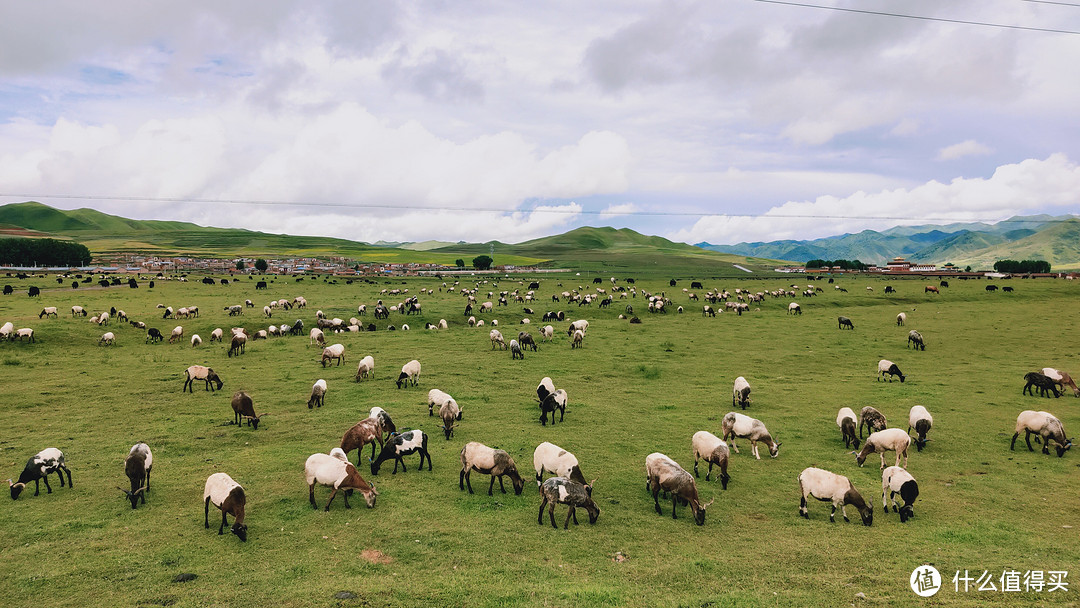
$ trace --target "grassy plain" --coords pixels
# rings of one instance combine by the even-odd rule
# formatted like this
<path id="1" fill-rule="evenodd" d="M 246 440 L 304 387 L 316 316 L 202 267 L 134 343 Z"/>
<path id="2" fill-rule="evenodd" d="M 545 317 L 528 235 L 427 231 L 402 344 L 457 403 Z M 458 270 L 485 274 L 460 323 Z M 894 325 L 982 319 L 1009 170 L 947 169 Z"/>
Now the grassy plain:
<path id="1" fill-rule="evenodd" d="M 560 309 L 592 323 L 583 349 L 571 350 L 561 322 L 554 342 L 518 361 L 490 348 L 486 328 L 466 327 L 461 294 L 420 296 L 425 316 L 391 318 L 412 331 L 344 334 L 331 339 L 347 345 L 347 365 L 323 369 L 306 336 L 249 343 L 246 354 L 229 360 L 224 345 L 145 345 L 143 331 L 116 324 L 117 346 L 97 347 L 103 329 L 69 314 L 72 303 L 96 312 L 114 306 L 166 333 L 178 323 L 207 340 L 212 329 L 241 322 L 251 330 L 298 317 L 312 327 L 316 310 L 347 319 L 385 288 L 439 288 L 438 280 L 388 280 L 374 284 L 279 279 L 259 293 L 247 278 L 228 286 L 158 281 L 156 288 L 54 289 L 55 281 L 7 279 L 18 292 L 0 299 L 0 320 L 36 329 L 37 343 L 1 343 L 0 468 L 16 478 L 29 456 L 50 445 L 64 450 L 77 487 L 0 502 L 0 582 L 7 606 L 879 606 L 912 604 L 907 578 L 918 564 L 934 563 L 946 580 L 943 591 L 918 606 L 1077 604 L 1076 572 L 1066 593 L 953 592 L 954 571 L 1073 570 L 1080 559 L 1076 494 L 1078 453 L 1059 458 L 1007 448 L 1019 410 L 1046 409 L 1061 417 L 1067 430 L 1078 428 L 1080 400 L 1021 397 L 1023 373 L 1048 365 L 1080 373 L 1080 354 L 1066 322 L 1080 314 L 1080 284 L 1063 281 L 1011 281 L 1016 293 L 985 293 L 985 281 L 955 282 L 939 296 L 923 295 L 922 281 L 895 281 L 898 295 L 883 295 L 884 280 L 840 278 L 814 299 L 801 298 L 802 316 L 786 315 L 787 298 L 766 300 L 747 314 L 704 318 L 680 290 L 658 280 L 638 281 L 638 288 L 666 292 L 688 312 L 650 316 L 640 295 L 605 310 L 550 303 L 550 293 L 586 284 L 581 277 L 542 278 L 531 331 L 538 335 L 540 312 Z M 743 374 L 754 388 L 749 414 L 764 421 L 782 445 L 778 459 L 752 460 L 746 440 L 732 457 L 730 488 L 698 480 L 703 500 L 716 499 L 702 528 L 680 507 L 678 520 L 656 514 L 644 486 L 643 457 L 659 450 L 691 469 L 690 436 L 702 428 L 718 434 L 734 378 Z M 369 475 L 366 452 L 360 473 L 382 493 L 374 510 L 336 500 L 329 513 L 310 509 L 302 469 L 307 455 L 335 447 L 344 431 L 376 405 L 386 408 L 400 428 L 429 432 L 434 471 L 417 472 L 411 456 L 408 473 Z M 460 448 L 473 440 L 507 449 L 529 480 L 533 447 L 546 439 L 576 453 L 595 488 L 601 518 L 563 531 L 537 525 L 537 493 L 530 480 L 523 495 L 485 495 L 485 477 L 473 475 L 474 496 L 457 489 Z M 874 405 L 899 427 L 913 404 L 925 404 L 936 417 L 929 448 L 911 453 L 909 469 L 921 484 L 915 519 L 906 524 L 880 512 L 880 474 L 873 456 L 862 469 L 844 449 L 834 421 L 838 407 Z M 809 522 L 798 517 L 797 473 L 809 465 L 845 474 L 877 508 L 873 526 L 828 522 L 828 503 L 811 503 Z M 202 486 L 208 474 L 225 470 L 247 489 L 249 542 L 203 529 Z M 126 484 L 121 460 L 136 441 L 147 441 L 156 455 L 148 504 L 133 511 L 114 486 Z M 540 427 L 533 389 L 545 374 L 570 393 L 564 424 Z M 446 442 L 426 407 L 426 391 L 438 387 L 455 396 L 465 413 L 454 438 Z M 304 294 L 310 307 L 264 319 L 252 308 L 237 322 L 222 307 L 251 298 L 258 304 Z M 232 426 L 229 398 L 239 388 L 252 393 L 257 410 L 271 412 L 258 431 Z M 211 365 L 226 381 L 222 392 L 182 394 L 183 370 L 194 363 Z M 804 277 L 769 280 L 705 280 L 706 287 L 775 289 Z M 419 388 L 397 390 L 393 383 L 402 364 L 414 357 L 424 364 Z M 200 306 L 201 318 L 177 322 L 162 320 L 156 304 Z M 876 362 L 889 357 L 909 376 L 904 384 L 875 382 Z M 508 340 L 520 329 L 521 304 L 477 318 L 498 319 Z M 325 408 L 308 410 L 304 402 L 318 377 L 329 381 Z M 368 353 L 376 359 L 376 379 L 354 384 L 355 364 Z M 914 327 L 928 338 L 925 353 L 905 349 L 906 333 Z M 615 318 L 629 302 L 644 322 L 637 326 Z M 36 318 L 47 305 L 60 306 L 60 319 Z M 442 317 L 451 324 L 447 332 L 421 329 Z M 836 315 L 851 317 L 855 331 L 838 331 Z M 39 299 L 24 295 L 30 283 L 46 288 Z M 376 550 L 390 561 L 376 564 L 361 555 Z M 199 575 L 193 582 L 171 582 L 182 571 Z M 482 292 L 519 287 L 506 279 Z M 357 594 L 356 600 L 333 599 L 341 589 Z M 910 316 L 906 328 L 893 321 L 901 310 Z M 316 490 L 321 505 L 330 491 Z"/>

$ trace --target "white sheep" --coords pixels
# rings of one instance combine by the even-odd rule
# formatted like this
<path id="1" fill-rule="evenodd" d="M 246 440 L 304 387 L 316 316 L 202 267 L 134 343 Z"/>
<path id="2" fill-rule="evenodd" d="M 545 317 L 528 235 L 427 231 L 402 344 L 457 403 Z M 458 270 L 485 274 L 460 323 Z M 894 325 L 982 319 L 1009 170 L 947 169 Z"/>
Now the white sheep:
<path id="1" fill-rule="evenodd" d="M 182 326 L 176 326 L 172 331 L 169 339 L 169 343 L 173 343 L 183 338 L 184 331 Z"/>
<path id="2" fill-rule="evenodd" d="M 536 475 L 536 482 L 539 487 L 542 483 L 544 472 L 551 473 L 558 477 L 568 478 L 585 486 L 587 493 L 591 494 L 592 487 L 585 479 L 581 471 L 578 460 L 573 454 L 549 442 L 542 442 L 534 451 L 534 467 Z"/>
<path id="3" fill-rule="evenodd" d="M 421 371 L 421 365 L 419 361 L 414 359 L 403 365 L 400 375 L 396 382 L 397 388 L 401 388 L 403 384 L 407 385 L 411 383 L 414 386 L 418 385 L 418 381 Z"/>
<path id="4" fill-rule="evenodd" d="M 768 430 L 761 421 L 736 412 L 728 412 L 722 420 L 723 439 L 727 441 L 731 439 L 730 447 L 737 453 L 739 453 L 737 445 L 734 441 L 736 437 L 749 439 L 751 443 L 751 451 L 755 458 L 760 460 L 757 442 L 764 442 L 770 450 L 770 456 L 774 458 L 778 456 L 778 450 L 781 444 L 773 440 Z"/>
<path id="5" fill-rule="evenodd" d="M 432 388 L 428 394 L 429 416 L 433 416 L 434 409 L 439 408 L 441 409 L 444 404 L 453 403 L 455 407 L 458 407 L 452 396 L 445 392 L 436 388 Z"/>
<path id="6" fill-rule="evenodd" d="M 583 331 L 579 329 L 574 331 L 572 335 L 571 348 L 578 348 L 582 347 L 584 336 L 585 335 Z"/>
<path id="7" fill-rule="evenodd" d="M 808 467 L 801 472 L 797 478 L 799 483 L 801 496 L 799 515 L 809 520 L 807 505 L 807 498 L 812 497 L 822 501 L 830 501 L 834 505 L 830 516 L 830 522 L 835 522 L 835 513 L 839 506 L 846 523 L 850 521 L 846 514 L 846 505 L 850 504 L 859 510 L 864 525 L 868 526 L 872 525 L 873 515 L 873 506 L 868 505 L 847 477 L 814 467 Z"/>
<path id="8" fill-rule="evenodd" d="M 489 337 L 492 345 L 493 350 L 498 344 L 504 351 L 507 347 L 504 338 L 500 331 L 496 329 L 492 329 L 489 333 Z"/>
<path id="9" fill-rule="evenodd" d="M 210 337 L 210 342 L 223 342 L 223 328 L 216 328 L 211 332 Z"/>
<path id="10" fill-rule="evenodd" d="M 114 345 L 115 336 L 113 332 L 105 332 L 101 337 L 99 341 L 99 345 Z"/>
<path id="11" fill-rule="evenodd" d="M 914 405 L 909 412 L 909 426 L 907 430 L 910 434 L 911 429 L 914 428 L 919 436 L 914 440 L 918 451 L 921 451 L 929 440 L 925 435 L 931 430 L 933 423 L 933 418 L 927 409 L 921 405 Z"/>
<path id="12" fill-rule="evenodd" d="M 902 312 L 896 316 L 896 325 L 901 326 L 905 325 L 907 317 L 906 313 Z"/>
<path id="13" fill-rule="evenodd" d="M 194 347 L 200 346 L 202 344 L 202 340 L 200 336 L 197 334 L 193 334 L 191 338 L 191 346 Z"/>
<path id="14" fill-rule="evenodd" d="M 902 523 L 914 516 L 913 503 L 919 493 L 917 482 L 911 474 L 903 468 L 895 466 L 890 466 L 883 470 L 882 477 L 882 496 L 883 510 L 888 513 L 888 508 L 887 494 L 892 503 L 893 512 L 898 512 Z M 898 492 L 905 504 L 898 509 L 895 499 Z"/>
<path id="15" fill-rule="evenodd" d="M 331 359 L 336 359 L 339 366 L 345 359 L 345 347 L 341 344 L 334 344 L 323 349 L 321 359 L 321 363 L 324 368 Z"/>
<path id="16" fill-rule="evenodd" d="M 705 478 L 708 482 L 714 464 L 720 468 L 720 478 L 722 486 L 725 491 L 730 478 L 727 472 L 729 455 L 729 449 L 726 442 L 707 431 L 698 431 L 692 437 L 692 449 L 694 460 L 694 476 L 699 477 L 698 466 L 699 460 L 704 459 L 710 466 Z"/>
<path id="17" fill-rule="evenodd" d="M 733 387 L 733 407 L 741 407 L 744 411 L 751 402 L 750 396 L 751 388 L 747 380 L 744 377 L 740 376 L 735 379 Z"/>
<path id="18" fill-rule="evenodd" d="M 309 501 L 313 508 L 318 508 L 314 496 L 314 488 L 316 484 L 334 488 L 324 510 L 329 512 L 329 507 L 339 490 L 344 490 L 343 494 L 346 508 L 352 508 L 348 501 L 348 497 L 352 490 L 357 490 L 363 495 L 368 508 L 374 508 L 378 494 L 374 487 L 361 478 L 354 465 L 349 462 L 340 448 L 336 448 L 329 454 L 314 453 L 305 461 L 305 480 L 309 487 Z"/>
<path id="19" fill-rule="evenodd" d="M 440 319 L 438 323 L 438 325 L 439 329 L 444 330 L 448 329 L 448 324 L 446 320 L 444 319 Z"/>
<path id="20" fill-rule="evenodd" d="M 272 317 L 272 311 L 270 306 L 264 306 L 263 309 L 264 316 L 268 318 Z"/>
<path id="21" fill-rule="evenodd" d="M 553 341 L 554 329 L 552 325 L 548 325 L 541 328 L 540 333 L 542 337 L 542 342 L 546 342 Z"/>
<path id="22" fill-rule="evenodd" d="M 1030 437 L 1033 433 L 1042 438 L 1043 447 L 1042 454 L 1049 454 L 1049 443 L 1052 439 L 1056 444 L 1055 448 L 1059 457 L 1063 456 L 1066 450 L 1071 448 L 1072 440 L 1066 437 L 1062 423 L 1056 416 L 1044 411 L 1025 410 L 1018 415 L 1015 432 L 1010 445 L 1010 450 L 1014 449 L 1015 443 L 1020 433 L 1024 432 L 1028 450 L 1033 451 L 1030 441 Z"/>
<path id="23" fill-rule="evenodd" d="M 320 345 L 325 346 L 325 338 L 324 334 L 322 330 L 317 328 L 312 328 L 309 333 L 309 346 L 316 343 Z"/>
<path id="24" fill-rule="evenodd" d="M 28 342 L 35 342 L 34 331 L 32 328 L 21 328 L 16 330 L 11 340 L 18 338 L 21 342 L 22 338 L 28 338 Z"/>
<path id="25" fill-rule="evenodd" d="M 110 312 L 102 312 L 98 317 L 98 322 L 99 326 L 107 326 L 110 318 Z"/>
<path id="26" fill-rule="evenodd" d="M 375 363 L 372 356 L 368 355 L 361 359 L 359 363 L 355 378 L 358 383 L 361 379 L 374 378 Z"/>
<path id="27" fill-rule="evenodd" d="M 14 331 L 14 326 L 12 322 L 5 322 L 0 329 L 0 338 L 7 339 L 11 338 Z"/>
<path id="28" fill-rule="evenodd" d="M 324 403 L 324 399 L 327 388 L 327 382 L 323 379 L 319 379 L 313 384 L 307 405 L 309 409 L 311 409 L 316 406 L 321 407 Z"/>
<path id="29" fill-rule="evenodd" d="M 869 435 L 861 451 L 856 454 L 857 463 L 861 467 L 870 453 L 879 453 L 881 460 L 881 469 L 886 468 L 884 453 L 888 451 L 896 451 L 896 466 L 900 466 L 900 459 L 903 455 L 904 463 L 904 468 L 906 468 L 908 460 L 907 452 L 911 439 L 905 431 L 898 428 L 892 428 L 875 432 Z"/>

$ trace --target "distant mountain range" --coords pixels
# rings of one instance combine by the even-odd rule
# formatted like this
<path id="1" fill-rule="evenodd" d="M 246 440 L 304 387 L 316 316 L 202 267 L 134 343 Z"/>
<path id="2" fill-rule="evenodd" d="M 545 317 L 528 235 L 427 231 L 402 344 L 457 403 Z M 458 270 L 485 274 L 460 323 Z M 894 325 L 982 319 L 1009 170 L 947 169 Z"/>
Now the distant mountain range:
<path id="1" fill-rule="evenodd" d="M 859 260 L 868 264 L 880 264 L 899 256 L 918 262 L 942 264 L 948 262 L 964 267 L 989 268 L 999 259 L 1038 259 L 1048 261 L 1053 268 L 1080 268 L 1080 218 L 1073 215 L 1056 216 L 1035 215 L 1014 217 L 994 224 L 978 223 L 957 223 L 944 225 L 901 226 L 882 231 L 866 230 L 862 232 L 802 241 L 788 240 L 765 242 L 746 242 L 733 245 L 713 245 L 706 242 L 697 243 L 697 247 L 732 254 L 804 262 L 814 259 L 834 260 L 838 259 Z"/>

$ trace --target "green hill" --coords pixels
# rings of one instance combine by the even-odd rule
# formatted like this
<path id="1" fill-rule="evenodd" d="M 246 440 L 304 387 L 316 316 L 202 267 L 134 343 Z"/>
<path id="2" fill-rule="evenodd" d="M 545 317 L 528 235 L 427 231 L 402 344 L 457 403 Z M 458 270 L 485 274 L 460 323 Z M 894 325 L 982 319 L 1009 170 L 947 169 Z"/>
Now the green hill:
<path id="1" fill-rule="evenodd" d="M 1053 270 L 1080 269 L 1080 219 L 1069 220 L 1052 223 L 1037 232 L 1015 241 L 1002 243 L 972 252 L 969 257 L 960 257 L 953 262 L 959 266 L 969 265 L 979 268 L 990 268 L 995 261 L 1002 259 L 1025 260 L 1029 259 L 1044 260 L 1050 263 Z"/>

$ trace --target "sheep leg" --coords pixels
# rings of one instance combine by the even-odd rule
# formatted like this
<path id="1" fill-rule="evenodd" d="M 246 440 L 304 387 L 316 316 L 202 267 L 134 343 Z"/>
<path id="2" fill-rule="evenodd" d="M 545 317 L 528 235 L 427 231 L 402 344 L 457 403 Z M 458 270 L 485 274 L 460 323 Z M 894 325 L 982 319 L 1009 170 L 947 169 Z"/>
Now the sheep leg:
<path id="1" fill-rule="evenodd" d="M 752 453 L 756 459 L 760 460 L 760 457 L 756 441 L 752 439 L 751 438 L 751 443 Z"/>
<path id="2" fill-rule="evenodd" d="M 565 407 L 560 407 L 560 423 L 564 421 L 563 420 L 565 413 Z"/>
<path id="3" fill-rule="evenodd" d="M 500 485 L 500 488 L 503 494 L 507 494 L 505 488 L 503 484 L 503 477 L 504 476 L 500 475 L 498 477 Z M 491 495 L 491 492 L 489 488 L 489 495 Z"/>
<path id="4" fill-rule="evenodd" d="M 897 503 L 895 499 L 896 492 L 891 492 L 890 497 L 892 504 L 893 508 L 893 512 L 899 512 L 899 509 L 897 507 Z"/>
<path id="5" fill-rule="evenodd" d="M 676 511 L 676 507 L 678 502 L 678 495 L 672 492 L 672 518 L 677 519 Z"/>
<path id="6" fill-rule="evenodd" d="M 351 490 L 346 490 L 343 494 L 343 498 L 346 510 L 347 509 L 351 509 L 351 506 L 348 499 L 351 492 Z"/>
<path id="7" fill-rule="evenodd" d="M 661 507 L 660 507 L 658 498 L 659 496 L 659 485 L 653 481 L 652 489 L 652 493 L 654 500 L 654 504 L 656 512 L 660 515 L 664 514 Z"/>
<path id="8" fill-rule="evenodd" d="M 568 529 L 568 525 L 573 515 L 575 526 L 578 523 L 576 519 L 575 508 L 573 505 L 569 505 L 568 512 L 564 524 L 564 530 Z"/>
<path id="9" fill-rule="evenodd" d="M 210 497 L 205 498 L 204 519 L 204 527 L 208 529 L 209 527 L 208 518 L 208 514 L 210 501 Z"/>
<path id="10" fill-rule="evenodd" d="M 833 505 L 832 510 L 830 514 L 830 523 L 835 523 L 835 514 L 837 507 L 836 503 L 834 501 Z"/>
<path id="11" fill-rule="evenodd" d="M 432 462 L 429 453 L 421 447 L 421 455 L 420 470 L 422 470 L 422 466 L 424 457 L 426 456 L 428 463 L 430 473 L 432 466 Z"/>
<path id="12" fill-rule="evenodd" d="M 315 484 L 313 483 L 309 485 L 309 501 L 313 509 L 318 509 L 317 504 L 314 497 L 314 490 Z"/>
<path id="13" fill-rule="evenodd" d="M 709 467 L 705 478 L 707 482 L 708 481 L 710 480 L 711 473 L 713 465 L 713 463 L 710 459 L 709 463 Z"/>
<path id="14" fill-rule="evenodd" d="M 227 513 L 223 509 L 222 514 L 222 521 L 219 527 L 219 535 L 223 535 L 223 532 L 224 528 L 227 524 Z"/>
<path id="15" fill-rule="evenodd" d="M 851 522 L 846 514 L 846 504 L 842 504 L 841 507 L 842 516 L 843 516 L 845 522 Z"/>
<path id="16" fill-rule="evenodd" d="M 1010 446 L 1010 450 L 1014 450 L 1015 443 L 1019 435 L 1019 431 L 1017 431 L 1012 438 Z"/>
<path id="17" fill-rule="evenodd" d="M 553 501 L 549 503 L 549 515 L 551 523 L 553 528 L 557 530 L 557 525 L 555 521 L 554 514 L 555 507 L 557 503 Z"/>
<path id="18" fill-rule="evenodd" d="M 493 496 L 493 488 L 495 480 L 495 475 L 490 475 L 489 494 L 489 496 Z M 500 479 L 500 486 L 501 484 L 501 477 Z M 503 493 L 505 493 L 505 490 L 503 490 Z"/>
<path id="19" fill-rule="evenodd" d="M 465 482 L 468 477 L 468 472 L 463 468 L 459 474 L 459 490 L 466 490 Z M 473 493 L 471 487 L 471 481 L 468 486 L 471 495 Z"/>
<path id="20" fill-rule="evenodd" d="M 904 466 L 902 467 L 906 469 L 908 463 L 908 459 L 907 448 L 903 449 Z M 901 453 L 897 453 L 896 466 L 899 466 L 900 457 Z"/>
<path id="21" fill-rule="evenodd" d="M 542 502 L 539 509 L 538 518 L 538 524 L 543 526 L 543 515 L 544 509 L 548 501 L 547 496 L 542 496 Z"/>
<path id="22" fill-rule="evenodd" d="M 330 505 L 334 499 L 338 490 L 339 489 L 335 488 L 332 491 L 324 510 L 329 512 L 330 506 Z"/>
<path id="23" fill-rule="evenodd" d="M 695 478 L 701 477 L 700 476 L 698 470 L 698 456 L 695 452 L 694 470 L 694 474 Z"/>
<path id="24" fill-rule="evenodd" d="M 1029 430 L 1025 430 L 1025 440 L 1027 444 L 1029 451 L 1034 451 L 1033 447 L 1031 445 L 1030 439 L 1031 435 L 1031 431 Z"/>
<path id="25" fill-rule="evenodd" d="M 371 459 L 373 460 L 376 456 L 375 442 L 373 440 L 371 443 L 372 450 L 372 454 L 370 458 Z M 362 448 L 361 446 L 361 450 L 362 452 Z"/>
<path id="26" fill-rule="evenodd" d="M 807 505 L 806 496 L 804 495 L 800 499 L 799 515 L 806 519 L 809 519 Z"/>

